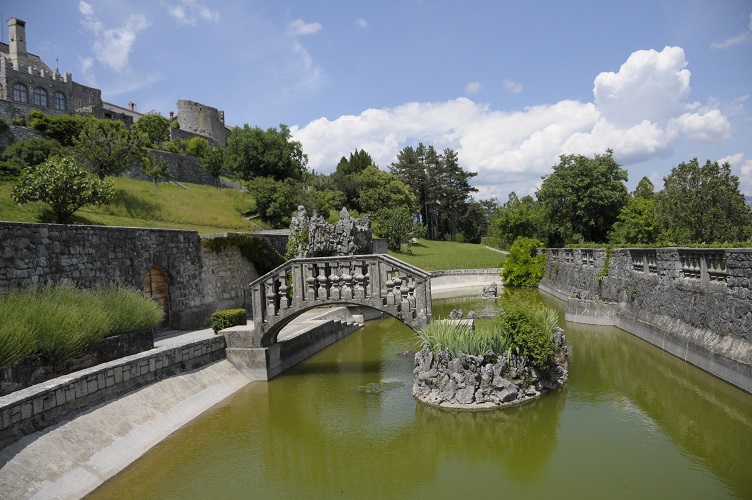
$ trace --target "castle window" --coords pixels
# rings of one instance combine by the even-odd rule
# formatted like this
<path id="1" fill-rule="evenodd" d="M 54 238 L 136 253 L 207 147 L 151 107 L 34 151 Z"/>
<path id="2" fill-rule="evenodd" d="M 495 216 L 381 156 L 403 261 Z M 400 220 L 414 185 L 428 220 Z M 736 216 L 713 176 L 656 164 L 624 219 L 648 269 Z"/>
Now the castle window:
<path id="1" fill-rule="evenodd" d="M 57 90 L 54 94 L 53 103 L 53 107 L 58 110 L 67 111 L 67 100 L 65 94 Z"/>
<path id="2" fill-rule="evenodd" d="M 36 87 L 33 92 L 33 104 L 37 106 L 44 107 L 48 107 L 48 96 L 46 91 L 40 87 Z"/>
<path id="3" fill-rule="evenodd" d="M 28 103 L 29 101 L 28 90 L 26 86 L 21 83 L 15 83 L 13 86 L 13 100 L 19 102 Z"/>

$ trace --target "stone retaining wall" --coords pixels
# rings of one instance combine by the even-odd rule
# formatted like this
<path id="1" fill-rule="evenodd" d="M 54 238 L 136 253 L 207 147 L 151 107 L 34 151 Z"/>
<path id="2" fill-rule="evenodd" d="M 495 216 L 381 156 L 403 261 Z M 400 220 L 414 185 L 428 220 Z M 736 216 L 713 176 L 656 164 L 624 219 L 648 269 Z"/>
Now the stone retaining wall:
<path id="1" fill-rule="evenodd" d="M 106 363 L 15 392 L 0 398 L 0 449 L 25 435 L 50 425 L 78 410 L 112 399 L 136 388 L 175 374 L 197 368 L 225 357 L 225 338 L 220 336 L 198 341 L 175 347 L 163 347 Z"/>
<path id="2" fill-rule="evenodd" d="M 752 249 L 711 249 L 663 248 L 659 249 L 615 249 L 608 260 L 604 249 L 546 249 L 547 259 L 545 273 L 540 285 L 541 289 L 567 301 L 567 320 L 617 326 L 747 391 L 752 393 Z"/>
<path id="3" fill-rule="evenodd" d="M 211 313 L 219 309 L 246 307 L 245 295 L 248 284 L 258 277 L 254 265 L 242 256 L 238 248 L 230 247 L 219 253 L 214 253 L 201 244 L 198 232 L 191 231 L 95 226 L 81 226 L 0 222 L 0 293 L 45 284 L 71 284 L 84 288 L 95 288 L 114 283 L 138 289 L 143 289 L 145 277 L 151 268 L 158 268 L 167 277 L 169 298 L 168 317 L 169 323 L 173 328 L 186 330 L 208 326 Z"/>

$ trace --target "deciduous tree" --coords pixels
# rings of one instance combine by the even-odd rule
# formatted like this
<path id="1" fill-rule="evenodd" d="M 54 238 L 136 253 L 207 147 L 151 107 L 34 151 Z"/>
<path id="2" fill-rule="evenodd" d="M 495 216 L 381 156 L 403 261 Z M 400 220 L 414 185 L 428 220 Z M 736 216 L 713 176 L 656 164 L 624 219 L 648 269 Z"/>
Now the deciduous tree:
<path id="1" fill-rule="evenodd" d="M 164 117 L 156 111 L 151 111 L 138 119 L 131 127 L 131 132 L 140 133 L 146 138 L 145 142 L 145 146 L 150 147 L 154 147 L 158 146 L 169 139 L 169 123 L 168 119 Z"/>
<path id="2" fill-rule="evenodd" d="M 607 234 L 628 198 L 628 191 L 625 184 L 628 175 L 615 160 L 611 150 L 591 158 L 580 155 L 561 155 L 559 164 L 553 166 L 553 172 L 543 178 L 543 182 L 536 195 L 543 207 L 544 220 L 548 228 L 549 245 L 556 246 L 571 242 L 606 242 Z"/>
<path id="3" fill-rule="evenodd" d="M 121 173 L 133 167 L 142 160 L 145 154 L 145 144 L 146 140 L 142 134 L 127 130 L 122 122 L 118 121 L 104 120 L 88 117 L 81 132 L 74 140 L 74 152 L 86 164 L 90 165 L 101 180 L 108 175 L 113 175 Z"/>
<path id="4" fill-rule="evenodd" d="M 677 244 L 698 243 L 711 243 L 743 241 L 750 237 L 752 230 L 752 216 L 750 207 L 745 204 L 744 196 L 739 190 L 739 178 L 731 173 L 731 166 L 727 163 L 721 164 L 708 160 L 702 167 L 695 157 L 691 162 L 677 164 L 664 179 L 664 188 L 656 196 L 656 222 L 672 242 Z"/>
<path id="5" fill-rule="evenodd" d="M 85 205 L 107 203 L 114 195 L 114 188 L 111 182 L 98 179 L 86 168 L 81 165 L 72 156 L 53 156 L 35 168 L 25 170 L 10 196 L 19 204 L 39 201 L 47 203 L 50 207 L 56 223 L 67 223 L 74 212 Z"/>
<path id="6" fill-rule="evenodd" d="M 293 141 L 288 126 L 280 124 L 279 130 L 272 128 L 264 130 L 258 127 L 251 128 L 246 123 L 244 126 L 235 128 L 227 140 L 225 151 L 225 163 L 227 167 L 243 180 L 248 181 L 256 177 L 269 177 L 279 181 L 289 178 L 301 181 L 306 173 L 307 157 L 303 152 L 301 142 Z"/>

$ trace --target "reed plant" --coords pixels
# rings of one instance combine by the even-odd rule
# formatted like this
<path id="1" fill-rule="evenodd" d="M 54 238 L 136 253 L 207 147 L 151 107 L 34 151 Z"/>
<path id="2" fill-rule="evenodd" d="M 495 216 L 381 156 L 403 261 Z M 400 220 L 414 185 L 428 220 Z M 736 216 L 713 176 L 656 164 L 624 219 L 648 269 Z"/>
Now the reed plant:
<path id="1" fill-rule="evenodd" d="M 79 355 L 89 346 L 108 336 L 147 329 L 159 325 L 165 314 L 156 302 L 143 296 L 139 291 L 117 286 L 109 286 L 96 291 L 89 291 L 69 286 L 50 286 L 8 293 L 0 297 L 0 365 L 14 363 L 34 354 L 40 354 L 52 364 L 57 366 Z"/>
<path id="2" fill-rule="evenodd" d="M 460 352 L 476 356 L 482 355 L 490 350 L 497 355 L 507 354 L 512 351 L 527 356 L 534 366 L 544 367 L 550 362 L 554 353 L 553 331 L 558 321 L 558 312 L 553 308 L 546 306 L 531 308 L 520 301 L 510 301 L 505 307 L 505 311 L 497 318 L 476 322 L 476 328 L 472 329 L 468 323 L 443 320 L 435 320 L 417 334 L 421 347 L 437 352 L 447 350 L 452 357 L 457 357 Z"/>

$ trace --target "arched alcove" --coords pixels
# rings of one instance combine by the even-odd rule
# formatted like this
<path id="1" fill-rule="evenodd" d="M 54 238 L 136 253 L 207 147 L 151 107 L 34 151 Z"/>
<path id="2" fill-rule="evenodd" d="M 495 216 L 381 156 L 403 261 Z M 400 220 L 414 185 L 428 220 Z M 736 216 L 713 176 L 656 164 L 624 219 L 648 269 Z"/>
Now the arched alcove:
<path id="1" fill-rule="evenodd" d="M 165 312 L 165 320 L 162 324 L 167 327 L 170 323 L 169 312 L 170 314 L 169 299 L 169 284 L 166 276 L 162 270 L 154 266 L 148 270 L 143 282 L 143 290 L 146 295 L 151 297 L 161 305 Z"/>

